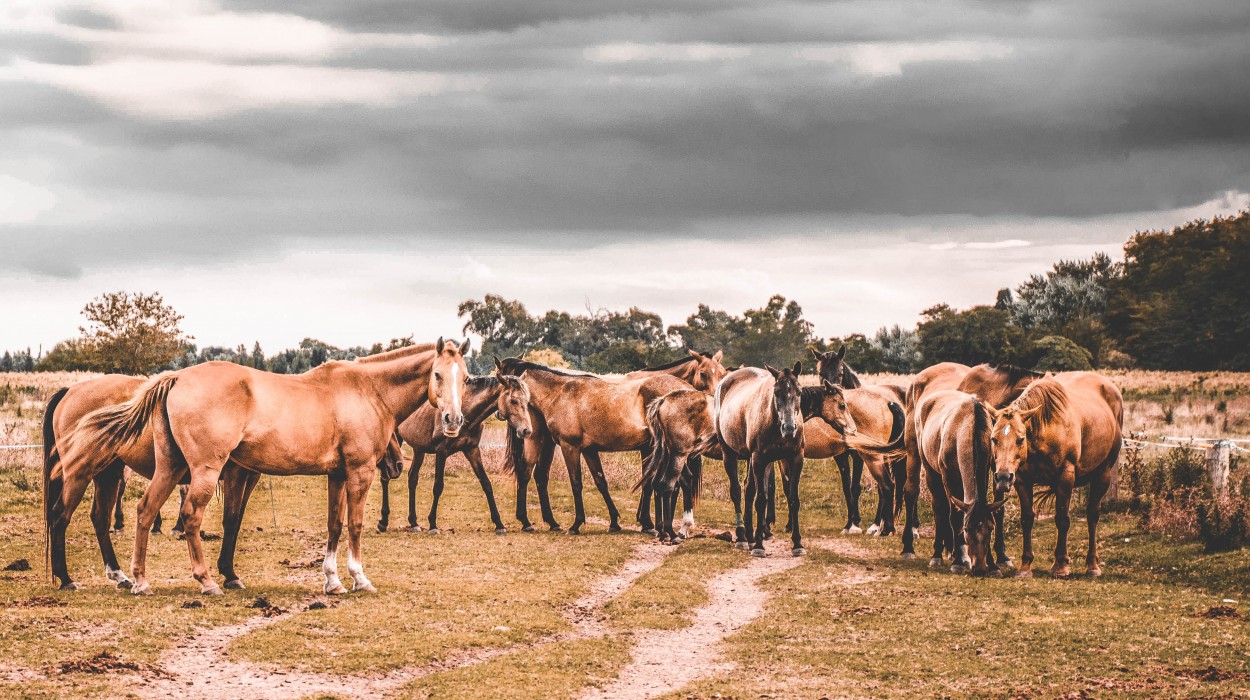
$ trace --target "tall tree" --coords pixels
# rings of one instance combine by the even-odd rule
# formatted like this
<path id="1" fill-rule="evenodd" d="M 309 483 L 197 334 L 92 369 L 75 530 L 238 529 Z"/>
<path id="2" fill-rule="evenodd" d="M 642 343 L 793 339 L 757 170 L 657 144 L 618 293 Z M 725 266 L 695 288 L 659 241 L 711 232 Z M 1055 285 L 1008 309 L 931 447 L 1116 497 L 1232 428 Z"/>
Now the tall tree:
<path id="1" fill-rule="evenodd" d="M 1012 323 L 1009 312 L 989 306 L 976 306 L 964 311 L 955 311 L 944 303 L 922 311 L 922 321 L 918 327 L 920 351 L 926 363 L 933 364 L 946 361 L 973 364 L 985 362 L 1019 362 L 1025 341 L 1024 333 Z"/>
<path id="2" fill-rule="evenodd" d="M 1009 305 L 1014 323 L 1035 337 L 1046 335 L 1062 336 L 1071 339 L 1086 349 L 1096 361 L 1101 357 L 1105 338 L 1104 318 L 1111 286 L 1119 274 L 1119 268 L 1105 253 L 1098 253 L 1087 260 L 1063 260 L 1053 266 L 1052 270 L 1043 275 L 1036 274 L 1017 288 L 1015 301 Z"/>
<path id="3" fill-rule="evenodd" d="M 181 331 L 180 324 L 183 317 L 166 304 L 159 293 L 148 294 L 121 292 L 103 294 L 87 304 L 82 312 L 88 324 L 80 328 L 85 343 L 90 346 L 94 368 L 102 371 L 129 374 L 143 374 L 152 372 L 172 362 L 181 352 L 182 345 L 191 338 Z"/>

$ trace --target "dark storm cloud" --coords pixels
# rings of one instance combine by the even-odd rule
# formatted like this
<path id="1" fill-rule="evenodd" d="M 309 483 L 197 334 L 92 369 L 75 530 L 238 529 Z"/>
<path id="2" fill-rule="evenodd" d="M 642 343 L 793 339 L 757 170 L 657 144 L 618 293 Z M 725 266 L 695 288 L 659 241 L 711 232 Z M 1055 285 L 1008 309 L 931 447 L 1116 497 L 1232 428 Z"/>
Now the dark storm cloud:
<path id="1" fill-rule="evenodd" d="M 550 241 L 644 240 L 674 236 L 767 236 L 800 221 L 807 230 L 829 230 L 850 219 L 948 216 L 1081 217 L 1189 206 L 1232 190 L 1250 191 L 1250 5 L 1234 1 L 1190 6 L 1159 2 L 1077 3 L 866 3 L 468 2 L 269 3 L 268 11 L 297 12 L 345 31 L 434 33 L 450 41 L 433 47 L 377 42 L 300 64 L 388 71 L 430 71 L 482 79 L 480 88 L 393 100 L 390 104 L 269 105 L 193 118 L 136 116 L 54 87 L 0 80 L 0 133 L 12 158 L 53 160 L 50 189 L 72 192 L 92 214 L 76 222 L 0 223 L 0 236 L 14 244 L 8 264 L 63 276 L 102 262 L 148 257 L 190 259 L 271 251 L 324 239 L 371 239 L 415 247 L 470 234 L 521 246 Z M 60 64 L 87 50 L 64 39 L 31 34 L 3 44 L 3 55 Z M 906 51 L 937 58 L 951 45 L 971 55 L 906 61 Z M 82 13 L 60 17 L 80 27 L 105 21 Z M 613 61 L 634 50 L 641 60 Z"/>

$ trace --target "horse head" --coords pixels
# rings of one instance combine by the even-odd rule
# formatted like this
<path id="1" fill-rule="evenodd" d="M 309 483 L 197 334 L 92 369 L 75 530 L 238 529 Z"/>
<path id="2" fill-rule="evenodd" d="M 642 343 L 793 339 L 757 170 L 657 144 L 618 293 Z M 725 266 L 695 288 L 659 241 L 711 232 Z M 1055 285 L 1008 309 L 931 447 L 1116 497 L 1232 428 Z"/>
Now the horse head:
<path id="1" fill-rule="evenodd" d="M 822 379 L 837 385 L 842 385 L 843 371 L 845 366 L 844 359 L 846 352 L 846 346 L 844 343 L 838 351 L 821 352 L 813 348 L 811 352 L 817 364 L 817 373 Z"/>
<path id="2" fill-rule="evenodd" d="M 988 568 L 994 521 L 994 513 L 1005 506 L 1005 499 L 1000 499 L 988 504 L 983 502 L 966 501 L 950 496 L 951 505 L 965 513 L 963 532 L 968 554 L 971 561 L 971 571 L 974 576 L 983 576 L 988 572 Z"/>
<path id="3" fill-rule="evenodd" d="M 497 376 L 501 385 L 501 389 L 497 404 L 497 418 L 506 422 L 516 435 L 522 439 L 527 438 L 532 434 L 533 430 L 529 412 L 530 394 L 528 386 L 521 376 L 513 376 L 505 374 L 501 362 L 496 358 Z"/>
<path id="4" fill-rule="evenodd" d="M 730 372 L 720 363 L 724 352 L 718 350 L 715 354 L 711 355 L 700 353 L 694 350 L 688 350 L 689 355 L 693 358 L 696 364 L 690 382 L 695 389 L 708 393 L 712 393 L 717 385 Z"/>
<path id="5" fill-rule="evenodd" d="M 801 400 L 801 392 L 798 382 L 798 377 L 801 371 L 801 363 L 796 361 L 794 368 L 779 370 L 768 365 L 764 366 L 774 378 L 773 393 L 773 405 L 774 417 L 782 437 L 788 440 L 797 437 L 802 423 Z"/>
<path id="6" fill-rule="evenodd" d="M 440 337 L 436 345 L 436 353 L 431 370 L 428 399 L 431 405 L 438 409 L 440 419 L 435 422 L 436 430 L 440 430 L 445 437 L 457 437 L 465 422 L 462 405 L 466 390 L 468 371 L 464 356 L 469 351 L 470 342 L 467 338 L 459 347 L 453 341 L 445 341 Z"/>
<path id="7" fill-rule="evenodd" d="M 854 434 L 858 431 L 854 419 L 850 414 L 844 388 L 822 378 L 820 387 L 803 387 L 803 400 L 802 411 L 804 420 L 818 416 L 841 435 Z"/>
<path id="8" fill-rule="evenodd" d="M 993 412 L 994 419 L 991 430 L 991 450 L 995 469 L 994 480 L 994 493 L 996 502 L 1002 500 L 1008 489 L 1014 485 L 1017 471 L 1028 461 L 1028 430 L 1032 417 L 1040 411 L 1041 407 L 1023 410 L 1014 403 L 1007 407 Z"/>

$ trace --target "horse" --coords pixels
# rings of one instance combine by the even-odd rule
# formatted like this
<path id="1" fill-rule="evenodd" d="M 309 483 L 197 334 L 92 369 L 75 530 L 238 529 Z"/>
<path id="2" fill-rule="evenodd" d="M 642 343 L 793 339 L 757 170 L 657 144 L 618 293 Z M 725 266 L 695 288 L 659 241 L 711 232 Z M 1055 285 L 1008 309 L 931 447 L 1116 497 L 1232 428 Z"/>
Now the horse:
<path id="1" fill-rule="evenodd" d="M 524 381 L 517 377 L 502 375 L 496 377 L 470 377 L 467 381 L 463 405 L 465 425 L 457 437 L 449 438 L 434 430 L 437 409 L 430 405 L 421 407 L 398 427 L 398 437 L 413 447 L 414 454 L 408 480 L 408 514 L 409 532 L 420 531 L 416 516 L 416 491 L 420 469 L 426 454 L 432 453 L 435 457 L 435 480 L 431 505 L 428 517 L 429 533 L 438 533 L 437 510 L 443 488 L 445 464 L 450 456 L 461 452 L 469 462 L 485 495 L 497 534 L 502 535 L 506 533 L 497 508 L 490 479 L 486 472 L 479 447 L 485 422 L 492 412 L 524 439 L 532 432 L 529 408 L 529 391 Z M 389 522 L 389 477 L 382 478 L 382 512 L 377 526 L 378 532 L 386 532 Z"/>
<path id="2" fill-rule="evenodd" d="M 650 456 L 644 464 L 643 474 L 635 489 L 651 484 L 653 490 L 655 510 L 655 524 L 659 541 L 674 544 L 688 536 L 694 523 L 693 506 L 697 502 L 701 485 L 701 473 L 691 467 L 692 461 L 717 445 L 717 438 L 713 415 L 712 397 L 697 389 L 683 389 L 666 394 L 651 404 L 647 411 L 647 422 L 653 441 Z M 680 533 L 672 530 L 679 479 L 683 490 L 689 497 Z"/>
<path id="3" fill-rule="evenodd" d="M 949 389 L 954 389 L 978 396 L 993 408 L 1001 408 L 1017 396 L 1032 382 L 1041 377 L 1041 373 L 1004 364 L 997 365 L 983 364 L 974 368 L 959 363 L 945 362 L 927 368 L 916 375 L 908 389 L 906 400 L 906 412 L 910 417 L 929 393 Z M 902 505 L 906 508 L 903 542 L 902 559 L 915 558 L 914 541 L 919 525 L 917 502 L 920 485 L 921 464 L 914 422 L 909 420 L 905 435 L 906 457 L 906 470 L 903 504 L 896 503 L 895 510 L 897 515 Z M 995 514 L 997 525 L 995 537 L 995 554 L 1000 566 L 1011 564 L 1005 550 L 1002 510 Z"/>
<path id="4" fill-rule="evenodd" d="M 95 495 L 91 511 L 91 520 L 105 568 L 105 576 L 121 589 L 130 589 L 133 583 L 120 568 L 110 536 L 109 515 L 120 502 L 126 467 L 150 480 L 156 468 L 152 434 L 144 427 L 133 442 L 114 451 L 97 455 L 93 460 L 68 462 L 61 459 L 69 437 L 85 416 L 96 410 L 128 402 L 145 383 L 145 379 L 121 375 L 104 375 L 58 390 L 50 399 L 45 409 L 42 426 L 44 449 L 44 508 L 48 563 L 62 590 L 76 590 L 78 586 L 69 575 L 66 556 L 65 537 L 70 520 L 90 482 L 95 484 Z M 223 538 L 218 568 L 225 578 L 225 588 L 243 589 L 244 585 L 232 566 L 244 508 L 258 477 L 228 464 L 222 473 L 223 491 L 229 494 L 223 501 Z M 151 530 L 160 533 L 155 518 Z M 189 477 L 185 476 L 179 482 L 189 483 Z M 176 529 L 184 522 L 181 515 Z"/>
<path id="5" fill-rule="evenodd" d="M 1096 534 L 1100 504 L 1108 489 L 1123 441 L 1123 398 L 1118 388 L 1106 378 L 1093 372 L 1066 372 L 1035 380 L 1009 405 L 994 413 L 991 445 L 995 467 L 994 492 L 1000 498 L 1013 485 L 1020 500 L 1023 551 L 1017 577 L 1032 577 L 1032 530 L 1035 516 L 1033 487 L 1040 485 L 1048 490 L 1042 497 L 1055 497 L 1055 521 L 1058 532 L 1052 574 L 1057 577 L 1071 576 L 1067 547 L 1070 499 L 1074 488 L 1089 485 L 1086 509 L 1089 537 L 1086 563 L 1088 576 L 1101 576 Z"/>
<path id="6" fill-rule="evenodd" d="M 556 445 L 560 448 L 568 471 L 575 502 L 575 520 L 568 532 L 578 534 L 585 520 L 582 492 L 581 462 L 584 457 L 609 512 L 609 532 L 620 531 L 619 513 L 612 499 L 599 457 L 599 453 L 642 450 L 649 446 L 651 440 L 644 414 L 653 401 L 672 391 L 691 388 L 689 384 L 672 375 L 661 373 L 634 379 L 608 380 L 595 375 L 570 373 L 515 358 L 502 359 L 502 374 L 521 376 L 529 387 L 531 415 L 535 429 L 528 440 L 514 435 L 509 440 L 510 461 L 517 478 L 517 515 L 526 529 L 530 527 L 524 513 L 527 461 L 533 457 L 548 466 Z M 544 492 L 545 478 L 538 484 L 544 519 L 554 530 L 558 530 Z"/>
<path id="7" fill-rule="evenodd" d="M 70 464 L 102 451 L 121 450 L 137 441 L 150 421 L 156 459 L 154 477 L 138 507 L 132 569 L 134 594 L 151 594 L 145 571 L 149 528 L 159 507 L 183 473 L 190 471 L 190 489 L 184 511 L 192 574 L 205 595 L 221 595 L 204 561 L 200 532 L 203 511 L 228 461 L 252 472 L 274 475 L 328 475 L 327 547 L 323 564 L 326 594 L 346 594 L 337 572 L 338 541 L 346 519 L 348 534 L 348 568 L 357 591 L 376 590 L 365 574 L 359 551 L 364 502 L 378 462 L 386 451 L 396 426 L 427 402 L 440 408 L 442 432 L 454 437 L 465 424 L 461 405 L 467 374 L 464 356 L 469 341 L 460 346 L 440 339 L 436 345 L 416 345 L 351 361 L 329 362 L 300 375 L 278 375 L 226 362 L 204 363 L 151 379 L 130 402 L 91 412 L 73 433 L 61 459 Z"/>
<path id="8" fill-rule="evenodd" d="M 990 441 L 990 409 L 975 396 L 956 390 L 941 390 L 927 395 L 911 420 L 915 422 L 921 459 L 932 498 L 936 529 L 947 533 L 935 539 L 934 554 L 930 562 L 931 568 L 943 565 L 943 539 L 951 540 L 954 557 L 951 572 L 961 574 L 971 569 L 973 575 L 1001 578 L 1000 568 L 989 553 L 989 539 L 994 513 L 1002 510 L 1005 500 L 988 503 L 987 496 L 991 458 Z"/>
<path id="9" fill-rule="evenodd" d="M 890 504 L 902 496 L 901 489 L 895 487 L 905 479 L 903 459 L 895 459 L 887 464 L 879 455 L 865 454 L 858 451 L 832 449 L 828 455 L 822 453 L 821 457 L 833 456 L 839 469 L 845 499 L 847 504 L 848 519 L 843 531 L 844 535 L 861 533 L 860 525 L 859 501 L 863 468 L 867 466 L 878 486 L 878 509 L 868 533 L 885 536 L 895 533 L 894 519 Z M 874 422 L 873 418 L 879 416 L 883 401 L 905 404 L 906 389 L 899 385 L 889 384 L 881 385 L 865 384 L 845 361 L 846 346 L 842 345 L 839 351 L 822 352 L 812 349 L 812 353 L 817 363 L 817 374 L 823 379 L 853 391 L 848 393 L 848 401 L 860 430 L 873 435 L 872 428 L 882 426 L 879 420 Z"/>
<path id="10" fill-rule="evenodd" d="M 800 503 L 799 487 L 803 465 L 803 420 L 819 416 L 841 433 L 854 433 L 854 426 L 841 388 L 824 381 L 820 386 L 799 388 L 798 379 L 802 363 L 796 362 L 792 368 L 741 368 L 727 375 L 717 387 L 715 398 L 715 419 L 717 432 L 732 485 L 737 484 L 737 459 L 749 459 L 746 500 L 754 505 L 754 524 L 751 507 L 746 509 L 743 527 L 739 531 L 739 546 L 746 544 L 744 535 L 750 538 L 752 556 L 765 556 L 764 548 L 768 495 L 768 474 L 774 461 L 782 461 L 784 490 L 789 506 L 788 529 L 791 533 L 793 557 L 805 555 L 799 524 Z M 735 509 L 741 518 L 742 507 L 735 501 Z"/>

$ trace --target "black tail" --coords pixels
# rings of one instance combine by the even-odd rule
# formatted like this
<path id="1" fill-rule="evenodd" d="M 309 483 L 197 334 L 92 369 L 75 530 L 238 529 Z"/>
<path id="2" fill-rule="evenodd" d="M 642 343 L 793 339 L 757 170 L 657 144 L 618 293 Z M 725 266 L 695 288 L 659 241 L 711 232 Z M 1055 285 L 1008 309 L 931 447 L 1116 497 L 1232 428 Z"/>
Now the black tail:
<path id="1" fill-rule="evenodd" d="M 703 463 L 701 455 L 688 460 L 688 467 L 690 474 L 690 490 L 693 505 L 698 506 L 701 494 L 702 468 Z"/>
<path id="2" fill-rule="evenodd" d="M 904 444 L 904 429 L 906 425 L 906 416 L 902 407 L 897 402 L 889 401 L 888 408 L 894 418 L 888 443 L 882 444 L 854 435 L 847 436 L 846 443 L 849 448 L 862 453 L 871 453 L 881 455 L 887 459 L 894 459 L 903 456 Z"/>
<path id="3" fill-rule="evenodd" d="M 972 448 L 975 480 L 977 492 L 973 500 L 974 504 L 988 504 L 988 495 L 991 449 L 990 445 L 991 431 L 988 412 L 985 406 L 981 401 L 973 398 L 973 443 Z"/>
<path id="4" fill-rule="evenodd" d="M 892 461 L 889 466 L 889 471 L 892 475 L 893 487 L 893 504 L 895 517 L 902 512 L 904 505 L 904 488 L 906 481 L 906 458 L 900 458 Z"/>
<path id="5" fill-rule="evenodd" d="M 526 469 L 524 462 L 524 441 L 509 424 L 506 429 L 505 450 L 505 455 L 502 468 L 503 472 L 512 475 L 514 479 Z"/>
<path id="6" fill-rule="evenodd" d="M 660 416 L 660 410 L 664 403 L 664 397 L 660 397 L 651 403 L 646 412 L 646 420 L 652 439 L 652 448 L 650 457 L 644 467 L 641 478 L 633 487 L 633 491 L 638 491 L 645 484 L 653 480 L 658 473 L 668 470 L 673 460 L 665 433 L 665 427 Z"/>
<path id="7" fill-rule="evenodd" d="M 55 504 L 60 502 L 63 480 L 59 475 L 54 479 L 52 475 L 59 461 L 59 454 L 56 449 L 56 440 L 54 424 L 54 412 L 68 390 L 66 386 L 55 392 L 46 405 L 42 423 L 42 437 L 44 458 L 43 473 L 43 505 L 45 520 L 44 538 L 45 572 L 50 571 L 51 565 L 50 538 L 52 523 L 57 511 Z"/>

